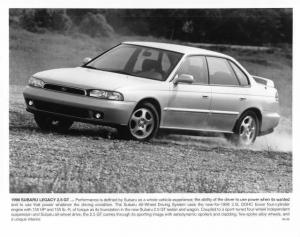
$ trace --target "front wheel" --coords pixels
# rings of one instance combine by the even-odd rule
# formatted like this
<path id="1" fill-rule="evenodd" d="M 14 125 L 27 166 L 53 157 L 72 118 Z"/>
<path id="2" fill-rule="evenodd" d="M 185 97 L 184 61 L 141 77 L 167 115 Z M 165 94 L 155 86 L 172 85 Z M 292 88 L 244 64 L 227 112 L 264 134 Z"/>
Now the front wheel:
<path id="1" fill-rule="evenodd" d="M 251 111 L 248 111 L 242 115 L 238 121 L 236 126 L 235 129 L 234 134 L 225 134 L 225 137 L 232 142 L 237 145 L 247 146 L 253 144 L 258 134 L 259 122 L 255 113 Z"/>
<path id="2" fill-rule="evenodd" d="M 126 127 L 121 127 L 118 129 L 120 134 L 122 137 L 131 138 L 140 141 L 145 141 L 149 140 L 154 137 L 157 132 L 159 124 L 159 118 L 158 113 L 155 107 L 150 103 L 145 103 L 135 109 L 132 114 L 129 120 L 128 126 Z"/>
<path id="3" fill-rule="evenodd" d="M 60 132 L 64 132 L 66 131 L 72 126 L 73 122 L 73 121 L 66 119 L 58 119 L 43 115 L 37 114 L 36 113 L 34 117 L 36 122 L 40 129 L 47 131 L 54 130 Z"/>

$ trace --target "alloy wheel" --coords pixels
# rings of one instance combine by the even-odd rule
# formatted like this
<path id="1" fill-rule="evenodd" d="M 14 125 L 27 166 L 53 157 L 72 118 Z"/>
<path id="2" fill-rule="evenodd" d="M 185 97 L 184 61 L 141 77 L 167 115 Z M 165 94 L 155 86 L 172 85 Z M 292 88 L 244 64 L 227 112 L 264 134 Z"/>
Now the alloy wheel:
<path id="1" fill-rule="evenodd" d="M 248 145 L 252 143 L 253 143 L 254 140 L 256 136 L 257 125 L 255 119 L 251 116 L 249 115 L 244 117 L 240 125 L 239 131 L 239 135 L 241 143 L 244 145 Z"/>
<path id="2" fill-rule="evenodd" d="M 151 110 L 143 107 L 144 108 L 140 108 L 133 112 L 133 113 L 130 119 L 129 126 L 130 133 L 136 138 L 139 139 L 144 139 L 151 135 L 155 127 L 155 123 L 154 116 Z"/>

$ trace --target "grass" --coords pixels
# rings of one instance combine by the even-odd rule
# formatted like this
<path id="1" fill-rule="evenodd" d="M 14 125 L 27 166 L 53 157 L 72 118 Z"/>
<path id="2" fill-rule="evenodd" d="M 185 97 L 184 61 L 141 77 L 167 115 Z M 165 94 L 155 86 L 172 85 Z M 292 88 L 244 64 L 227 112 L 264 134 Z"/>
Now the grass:
<path id="1" fill-rule="evenodd" d="M 74 124 L 69 132 L 64 134 L 42 132 L 36 127 L 32 115 L 26 112 L 22 96 L 22 89 L 27 82 L 30 75 L 38 71 L 59 67 L 67 67 L 80 65 L 81 59 L 87 56 L 94 56 L 117 43 L 116 39 L 93 39 L 80 35 L 71 37 L 53 34 L 34 34 L 22 30 L 10 29 L 10 112 L 10 193 L 118 193 L 134 193 L 139 192 L 150 193 L 163 192 L 178 193 L 182 192 L 205 193 L 268 192 L 292 192 L 292 152 L 275 151 L 276 147 L 261 143 L 251 149 L 239 149 L 228 144 L 224 138 L 220 137 L 212 138 L 202 137 L 164 136 L 147 143 L 119 140 L 114 129 L 77 123 Z M 276 83 L 287 97 L 282 100 L 288 115 L 282 120 L 278 131 L 290 133 L 291 127 L 291 92 L 288 91 L 291 86 L 291 60 L 279 50 L 271 54 L 230 51 L 225 52 L 236 57 L 253 73 L 271 78 L 279 78 Z M 121 36 L 120 41 L 126 40 Z"/>

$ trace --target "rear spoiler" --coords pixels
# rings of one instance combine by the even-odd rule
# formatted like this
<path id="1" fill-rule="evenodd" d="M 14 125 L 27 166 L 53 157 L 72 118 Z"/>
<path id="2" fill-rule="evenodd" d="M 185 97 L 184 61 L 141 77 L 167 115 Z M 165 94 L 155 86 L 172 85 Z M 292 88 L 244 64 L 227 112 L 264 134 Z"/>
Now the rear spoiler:
<path id="1" fill-rule="evenodd" d="M 272 87 L 275 88 L 275 85 L 273 81 L 269 79 L 261 77 L 255 76 L 252 75 L 253 78 L 257 83 L 262 84 L 268 87 Z"/>

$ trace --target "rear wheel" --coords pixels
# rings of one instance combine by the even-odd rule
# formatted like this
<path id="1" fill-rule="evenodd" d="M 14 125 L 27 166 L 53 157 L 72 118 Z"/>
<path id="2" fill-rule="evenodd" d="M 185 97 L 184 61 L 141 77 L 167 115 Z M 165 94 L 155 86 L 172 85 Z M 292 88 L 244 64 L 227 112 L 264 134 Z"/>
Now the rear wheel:
<path id="1" fill-rule="evenodd" d="M 53 118 L 48 116 L 37 114 L 36 113 L 34 117 L 36 122 L 40 129 L 45 130 L 43 131 L 48 131 L 52 130 L 61 132 L 65 132 L 66 131 L 72 126 L 73 122 L 72 120 L 57 118 Z"/>
<path id="2" fill-rule="evenodd" d="M 237 145 L 247 146 L 253 144 L 258 134 L 259 122 L 255 113 L 251 111 L 247 111 L 239 119 L 235 128 L 234 134 L 225 134 L 225 137 L 232 142 Z"/>
<path id="3" fill-rule="evenodd" d="M 119 127 L 118 129 L 120 134 L 122 138 L 129 138 L 134 139 L 140 141 L 145 141 L 149 140 L 154 137 L 157 132 L 159 123 L 159 118 L 158 113 L 155 107 L 150 103 L 145 103 L 135 109 L 132 114 L 129 120 L 128 126 L 126 127 Z"/>

